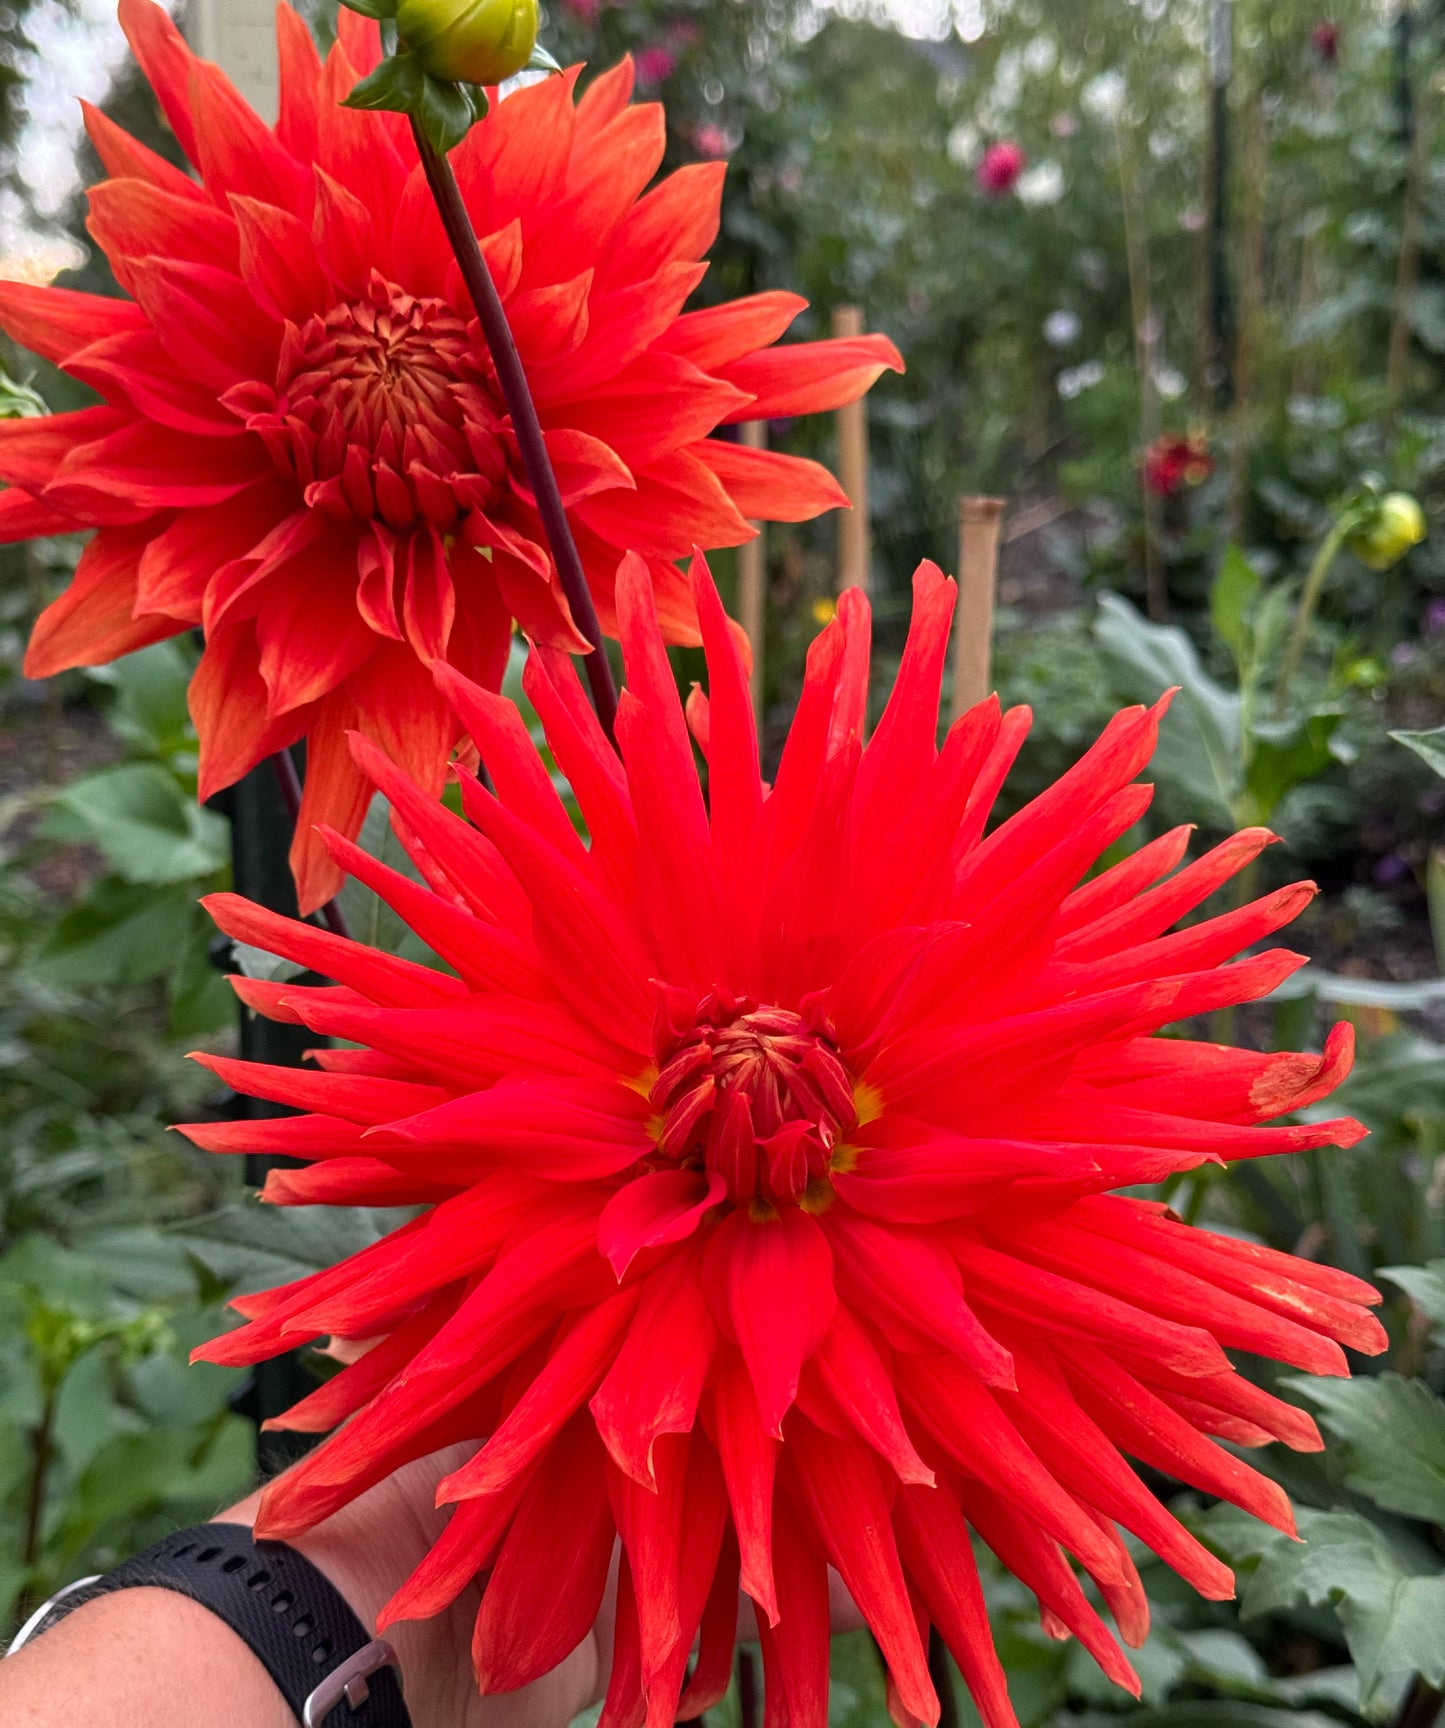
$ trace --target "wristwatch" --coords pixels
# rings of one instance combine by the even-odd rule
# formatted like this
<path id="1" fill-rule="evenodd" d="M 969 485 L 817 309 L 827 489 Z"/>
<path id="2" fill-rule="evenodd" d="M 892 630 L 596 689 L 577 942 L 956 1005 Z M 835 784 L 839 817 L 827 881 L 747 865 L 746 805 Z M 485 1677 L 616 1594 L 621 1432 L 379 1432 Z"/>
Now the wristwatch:
<path id="1" fill-rule="evenodd" d="M 54 1596 L 31 1616 L 10 1646 L 10 1655 L 82 1604 L 119 1590 L 141 1587 L 166 1588 L 199 1602 L 232 1628 L 263 1664 L 304 1728 L 412 1728 L 399 1681 L 396 1652 L 386 1639 L 371 1638 L 345 1599 L 312 1563 L 286 1543 L 256 1540 L 247 1525 L 214 1523 L 180 1531 L 127 1560 L 109 1574 L 80 1580 Z"/>

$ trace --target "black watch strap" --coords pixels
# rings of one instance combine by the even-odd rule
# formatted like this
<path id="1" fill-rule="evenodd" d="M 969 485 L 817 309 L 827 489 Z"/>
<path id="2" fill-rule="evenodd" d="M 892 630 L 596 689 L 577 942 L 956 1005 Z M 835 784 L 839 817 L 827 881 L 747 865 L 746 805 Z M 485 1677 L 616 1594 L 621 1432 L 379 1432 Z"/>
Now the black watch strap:
<path id="1" fill-rule="evenodd" d="M 371 1637 L 341 1594 L 311 1562 L 285 1543 L 255 1540 L 246 1525 L 215 1523 L 180 1531 L 127 1560 L 110 1573 L 62 1597 L 36 1632 L 85 1602 L 126 1588 L 157 1587 L 175 1591 L 201 1603 L 235 1631 L 264 1665 L 299 1721 L 314 1728 L 411 1728 L 390 1646 Z"/>

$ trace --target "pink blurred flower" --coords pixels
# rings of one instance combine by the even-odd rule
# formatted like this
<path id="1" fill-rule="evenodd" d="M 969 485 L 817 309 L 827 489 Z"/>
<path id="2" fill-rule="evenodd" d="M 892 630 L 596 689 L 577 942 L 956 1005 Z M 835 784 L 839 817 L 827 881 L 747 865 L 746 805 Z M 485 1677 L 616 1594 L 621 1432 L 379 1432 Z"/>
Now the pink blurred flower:
<path id="1" fill-rule="evenodd" d="M 694 133 L 695 146 L 701 154 L 712 159 L 726 158 L 735 147 L 735 142 L 726 129 L 714 123 L 704 122 L 697 127 Z"/>
<path id="2" fill-rule="evenodd" d="M 594 23 L 600 11 L 601 0 L 564 0 L 567 9 L 578 22 L 589 25 Z"/>
<path id="3" fill-rule="evenodd" d="M 666 80 L 676 68 L 676 59 L 667 49 L 659 46 L 652 46 L 640 50 L 635 57 L 636 74 L 641 84 L 657 84 Z"/>
<path id="4" fill-rule="evenodd" d="M 988 146 L 979 163 L 976 173 L 978 184 L 985 193 L 992 197 L 1004 197 L 1012 192 L 1026 164 L 1026 156 L 1020 145 L 1010 141 L 1001 141 Z"/>
<path id="5" fill-rule="evenodd" d="M 1340 44 L 1340 31 L 1337 24 L 1329 20 L 1323 20 L 1315 25 L 1311 33 L 1311 43 L 1321 60 L 1328 65 L 1334 65 L 1339 58 Z"/>

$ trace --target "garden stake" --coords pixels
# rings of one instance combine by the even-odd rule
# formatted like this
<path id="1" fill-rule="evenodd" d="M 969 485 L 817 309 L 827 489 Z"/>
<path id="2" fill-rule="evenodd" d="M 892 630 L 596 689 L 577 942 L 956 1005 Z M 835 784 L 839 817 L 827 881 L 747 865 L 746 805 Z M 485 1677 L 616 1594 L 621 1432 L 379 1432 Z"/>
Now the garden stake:
<path id="1" fill-rule="evenodd" d="M 560 580 L 575 623 L 592 647 L 583 662 L 595 709 L 609 739 L 613 738 L 618 696 L 591 592 L 576 548 L 526 376 L 503 307 L 448 159 L 436 150 L 415 118 L 411 119 L 412 132 L 431 191 L 489 349 Z"/>
<path id="2" fill-rule="evenodd" d="M 966 496 L 959 500 L 960 528 L 959 591 L 953 641 L 952 720 L 956 719 L 988 695 L 991 682 L 991 653 L 1001 528 L 1005 499 L 985 496 Z"/>
<path id="3" fill-rule="evenodd" d="M 852 508 L 839 514 L 839 552 L 838 591 L 855 586 L 871 594 L 868 479 L 868 433 L 866 409 L 861 399 L 838 410 L 838 480 Z M 842 339 L 860 338 L 865 328 L 861 306 L 839 306 L 833 313 L 833 336 Z"/>
<path id="4" fill-rule="evenodd" d="M 751 644 L 752 652 L 750 687 L 755 715 L 761 720 L 763 701 L 763 660 L 766 617 L 766 543 L 762 524 L 755 522 L 751 525 L 758 530 L 756 537 L 738 549 L 738 599 L 739 621 Z M 766 422 L 746 422 L 740 429 L 741 443 L 748 448 L 762 451 L 766 446 Z"/>

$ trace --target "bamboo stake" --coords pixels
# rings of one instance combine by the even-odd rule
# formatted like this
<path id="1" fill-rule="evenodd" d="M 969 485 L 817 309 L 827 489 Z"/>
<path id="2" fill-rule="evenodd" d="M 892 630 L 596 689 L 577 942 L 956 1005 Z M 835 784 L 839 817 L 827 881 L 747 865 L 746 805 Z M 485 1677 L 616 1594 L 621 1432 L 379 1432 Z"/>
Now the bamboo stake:
<path id="1" fill-rule="evenodd" d="M 842 407 L 837 414 L 838 454 L 838 479 L 853 508 L 839 515 L 839 591 L 856 585 L 866 594 L 871 593 L 868 479 L 868 435 L 866 405 L 862 399 Z M 863 311 L 858 306 L 839 306 L 833 313 L 833 334 L 839 338 L 856 338 L 863 334 Z"/>
<path id="2" fill-rule="evenodd" d="M 738 596 L 739 620 L 751 644 L 752 658 L 750 686 L 755 715 L 761 723 L 764 694 L 764 645 L 766 621 L 766 539 L 762 523 L 754 522 L 752 526 L 758 530 L 757 536 L 738 549 Z M 740 429 L 741 444 L 750 449 L 761 450 L 766 449 L 766 421 L 745 422 Z"/>
<path id="3" fill-rule="evenodd" d="M 957 719 L 988 694 L 990 688 L 993 627 L 1001 530 L 1005 499 L 986 496 L 966 496 L 959 499 L 960 521 L 959 593 L 953 645 L 952 718 Z"/>

